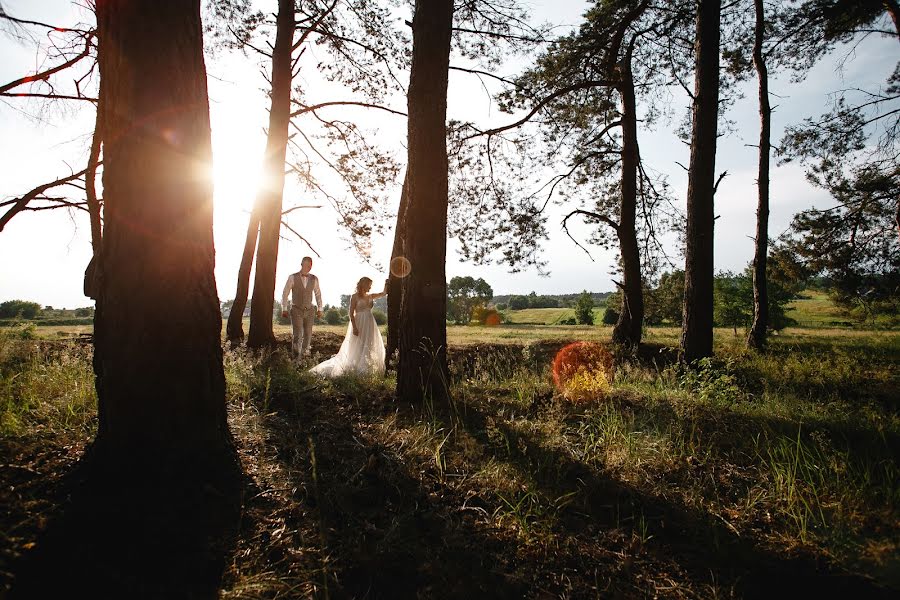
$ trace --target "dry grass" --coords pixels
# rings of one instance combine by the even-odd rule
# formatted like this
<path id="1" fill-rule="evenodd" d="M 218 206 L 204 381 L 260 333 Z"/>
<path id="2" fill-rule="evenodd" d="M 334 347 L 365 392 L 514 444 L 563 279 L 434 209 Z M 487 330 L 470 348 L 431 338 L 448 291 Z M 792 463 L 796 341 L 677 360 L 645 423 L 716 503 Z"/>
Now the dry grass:
<path id="1" fill-rule="evenodd" d="M 653 361 L 618 357 L 611 389 L 592 402 L 569 403 L 554 387 L 548 366 L 565 339 L 608 339 L 608 328 L 537 327 L 501 328 L 451 327 L 452 404 L 411 406 L 392 398 L 392 378 L 319 381 L 293 366 L 283 351 L 260 356 L 238 351 L 226 352 L 229 417 L 248 479 L 239 536 L 225 573 L 223 598 L 361 597 L 702 597 L 804 594 L 864 596 L 879 592 L 863 576 L 900 587 L 900 491 L 899 334 L 794 330 L 774 338 L 768 355 L 748 354 L 729 331 L 717 332 L 717 358 L 690 371 L 668 363 L 664 352 Z M 77 344 L 4 338 L 0 343 L 3 443 L 16 445 L 18 456 L 40 457 L 91 435 L 93 398 L 89 352 Z M 47 508 L 36 500 L 16 506 L 15 521 L 5 520 L 5 552 L 21 553 L 38 528 L 34 510 Z M 0 473 L 19 488 L 51 476 L 50 466 L 30 473 L 6 466 Z M 345 329 L 319 327 L 314 345 L 323 356 L 331 352 Z M 650 330 L 655 342 L 675 342 L 677 330 Z"/>

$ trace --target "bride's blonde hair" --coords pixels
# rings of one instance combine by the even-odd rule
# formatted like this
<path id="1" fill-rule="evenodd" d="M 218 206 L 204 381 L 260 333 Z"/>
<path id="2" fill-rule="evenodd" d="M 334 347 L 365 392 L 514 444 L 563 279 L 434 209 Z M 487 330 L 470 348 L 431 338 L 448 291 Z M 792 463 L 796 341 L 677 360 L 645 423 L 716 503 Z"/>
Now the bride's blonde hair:
<path id="1" fill-rule="evenodd" d="M 362 277 L 358 282 L 356 286 L 356 294 L 361 295 L 364 293 L 363 288 L 367 286 L 371 289 L 372 281 L 369 277 Z"/>

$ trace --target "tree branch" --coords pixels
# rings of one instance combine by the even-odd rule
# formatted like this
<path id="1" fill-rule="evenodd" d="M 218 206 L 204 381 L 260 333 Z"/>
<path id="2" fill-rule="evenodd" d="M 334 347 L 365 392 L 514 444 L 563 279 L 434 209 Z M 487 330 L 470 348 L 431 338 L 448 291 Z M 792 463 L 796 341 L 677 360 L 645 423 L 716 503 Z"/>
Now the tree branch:
<path id="1" fill-rule="evenodd" d="M 38 198 L 48 190 L 58 186 L 64 185 L 85 175 L 87 169 L 79 172 L 36 187 L 19 198 L 12 201 L 13 205 L 7 212 L 0 217 L 0 232 L 2 232 L 7 223 L 17 214 L 26 208 L 29 202 Z"/>

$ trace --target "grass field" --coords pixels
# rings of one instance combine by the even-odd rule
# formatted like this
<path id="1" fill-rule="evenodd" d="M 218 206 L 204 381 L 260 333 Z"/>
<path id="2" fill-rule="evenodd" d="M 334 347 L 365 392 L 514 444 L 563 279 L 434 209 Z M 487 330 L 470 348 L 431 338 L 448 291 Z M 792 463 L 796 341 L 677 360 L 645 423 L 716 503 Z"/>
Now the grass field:
<path id="1" fill-rule="evenodd" d="M 317 381 L 291 364 L 283 350 L 258 357 L 240 350 L 225 352 L 229 418 L 247 478 L 242 517 L 232 550 L 220 560 L 225 565 L 220 598 L 286 598 L 302 596 L 461 597 L 785 597 L 877 597 L 900 585 L 900 332 L 798 328 L 775 335 L 765 356 L 747 352 L 730 330 L 716 331 L 716 358 L 691 371 L 670 362 L 665 353 L 639 359 L 620 355 L 610 384 L 582 402 L 568 401 L 553 384 L 548 362 L 568 339 L 609 340 L 608 327 L 561 327 L 521 324 L 492 327 L 449 327 L 453 404 L 413 406 L 392 398 L 393 378 Z M 61 476 L 72 468 L 97 426 L 90 347 L 78 341 L 26 339 L 10 328 L 0 333 L 0 448 L 6 458 L 0 466 L 0 502 L 9 509 L 0 520 L 0 590 L 16 576 L 15 558 L 39 544 L 47 520 L 67 506 Z M 347 327 L 317 327 L 314 361 L 332 352 Z M 676 346 L 679 329 L 651 328 L 646 342 Z M 277 332 L 285 340 L 290 329 L 279 325 Z"/>
<path id="2" fill-rule="evenodd" d="M 575 318 L 575 311 L 571 308 L 544 308 L 540 309 L 507 310 L 503 312 L 509 324 L 553 325 L 558 324 L 560 321 Z M 594 321 L 597 325 L 602 322 L 604 307 L 595 307 L 593 311 L 594 317 Z"/>

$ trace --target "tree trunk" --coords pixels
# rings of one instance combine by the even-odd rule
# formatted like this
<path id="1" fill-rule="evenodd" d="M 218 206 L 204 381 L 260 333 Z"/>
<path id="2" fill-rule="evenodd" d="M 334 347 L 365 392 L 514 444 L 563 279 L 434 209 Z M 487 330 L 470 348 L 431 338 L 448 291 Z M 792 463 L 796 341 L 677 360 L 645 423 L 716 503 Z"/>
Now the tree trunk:
<path id="1" fill-rule="evenodd" d="M 446 142 L 446 123 L 449 59 L 454 0 L 417 0 L 413 20 L 413 47 L 408 102 L 408 164 L 407 173 L 408 193 L 407 222 L 414 225 L 406 230 L 406 254 L 411 266 L 402 297 L 401 308 L 397 392 L 399 397 L 414 402 L 429 398 L 436 400 L 444 398 L 449 394 L 446 346 L 446 278 L 445 274 L 448 197 L 448 160 Z"/>
<path id="2" fill-rule="evenodd" d="M 101 208 L 96 191 L 96 175 L 101 155 L 103 118 L 102 109 L 102 80 L 100 84 L 101 90 L 98 94 L 98 102 L 96 108 L 95 126 L 85 177 L 86 202 L 89 214 L 91 232 L 92 256 L 86 269 L 84 279 L 83 291 L 86 296 L 96 300 L 98 296 L 97 266 L 102 238 L 102 227 Z"/>
<path id="3" fill-rule="evenodd" d="M 294 0 L 278 0 L 279 9 L 276 19 L 276 36 L 272 59 L 272 83 L 270 117 L 264 164 L 264 178 L 257 202 L 259 212 L 260 228 L 250 320 L 248 346 L 258 348 L 274 344 L 273 313 L 276 282 L 276 270 L 280 236 L 286 152 L 291 103 L 292 65 L 292 48 L 295 29 Z"/>
<path id="4" fill-rule="evenodd" d="M 243 315 L 248 299 L 250 278 L 259 232 L 260 222 L 257 209 L 255 206 L 250 217 L 241 261 L 238 273 L 235 296 L 226 326 L 226 338 L 234 345 L 244 340 Z"/>
<path id="5" fill-rule="evenodd" d="M 900 39 L 900 4 L 895 0 L 884 0 L 883 3 L 893 22 L 898 35 L 898 39 Z"/>
<path id="6" fill-rule="evenodd" d="M 757 221 L 753 267 L 753 285 L 754 307 L 753 319 L 747 341 L 748 347 L 763 351 L 766 345 L 769 319 L 768 310 L 767 275 L 768 223 L 769 218 L 771 109 L 768 90 L 768 73 L 763 51 L 763 45 L 765 33 L 765 17 L 763 0 L 754 0 L 756 15 L 753 61 L 757 72 L 759 83 L 759 104 L 760 126 L 758 177 L 758 198 Z"/>
<path id="7" fill-rule="evenodd" d="M 388 304 L 387 327 L 386 360 L 386 368 L 390 368 L 393 355 L 399 348 L 399 334 L 400 310 L 405 278 L 405 270 L 403 262 L 405 258 L 406 216 L 408 201 L 407 175 L 405 175 L 398 209 L 397 218 L 389 271 L 387 306 Z"/>
<path id="8" fill-rule="evenodd" d="M 695 52 L 695 88 L 693 104 L 691 153 L 689 169 L 685 265 L 685 283 L 681 348 L 684 361 L 689 362 L 713 355 L 713 254 L 715 171 L 719 81 L 720 16 L 721 10 L 720 0 L 699 0 L 698 7 Z"/>
<path id="9" fill-rule="evenodd" d="M 101 273 L 95 331 L 95 366 L 100 424 L 92 456 L 122 464 L 211 469 L 233 465 L 234 455 L 226 419 L 225 386 L 220 338 L 221 318 L 214 273 L 213 211 L 212 188 L 207 178 L 198 176 L 198 166 L 211 163 L 211 139 L 199 0 L 160 2 L 155 0 L 97 1 L 103 105 L 105 229 L 98 264 Z"/>
<path id="10" fill-rule="evenodd" d="M 623 274 L 622 295 L 622 304 L 619 318 L 613 330 L 612 339 L 614 343 L 636 346 L 641 342 L 644 307 L 640 254 L 636 231 L 637 187 L 639 152 L 638 148 L 636 103 L 633 77 L 630 67 L 630 51 L 625 59 L 625 65 L 620 74 L 622 81 L 619 92 L 622 98 L 622 175 L 619 223 L 616 230 L 619 242 Z"/>

